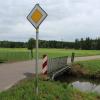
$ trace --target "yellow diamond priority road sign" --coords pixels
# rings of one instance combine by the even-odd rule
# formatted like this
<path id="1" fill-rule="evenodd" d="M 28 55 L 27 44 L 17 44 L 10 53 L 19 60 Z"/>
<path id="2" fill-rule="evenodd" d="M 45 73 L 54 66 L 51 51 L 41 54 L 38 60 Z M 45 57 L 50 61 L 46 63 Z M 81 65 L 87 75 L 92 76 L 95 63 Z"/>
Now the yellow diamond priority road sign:
<path id="1" fill-rule="evenodd" d="M 27 18 L 32 25 L 37 29 L 39 26 L 47 16 L 47 13 L 38 5 L 40 4 L 36 4 L 34 8 L 32 10 L 27 17 Z"/>

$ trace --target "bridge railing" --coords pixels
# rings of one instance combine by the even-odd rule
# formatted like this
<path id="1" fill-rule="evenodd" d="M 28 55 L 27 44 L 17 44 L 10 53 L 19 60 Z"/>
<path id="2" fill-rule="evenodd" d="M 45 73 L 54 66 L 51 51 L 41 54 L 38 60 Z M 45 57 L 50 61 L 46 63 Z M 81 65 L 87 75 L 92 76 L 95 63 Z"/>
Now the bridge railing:
<path id="1" fill-rule="evenodd" d="M 52 73 L 57 71 L 67 66 L 67 62 L 68 56 L 63 57 L 51 58 L 48 59 L 48 70 L 47 73 L 48 71 L 48 75 L 52 74 Z"/>

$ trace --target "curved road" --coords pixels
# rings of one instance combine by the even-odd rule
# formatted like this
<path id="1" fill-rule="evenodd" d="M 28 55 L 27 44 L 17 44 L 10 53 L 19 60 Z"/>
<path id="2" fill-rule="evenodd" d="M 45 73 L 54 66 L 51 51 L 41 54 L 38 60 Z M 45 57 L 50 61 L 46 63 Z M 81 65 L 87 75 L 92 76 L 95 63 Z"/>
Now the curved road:
<path id="1" fill-rule="evenodd" d="M 32 61 L 28 61 L 18 62 L 12 63 L 0 64 L 0 91 L 1 91 L 5 90 L 9 88 L 17 82 L 22 79 L 26 77 L 27 77 L 33 73 L 35 73 L 35 66 L 34 68 L 35 64 L 35 60 L 30 60 Z M 92 56 L 82 57 L 76 57 L 75 60 L 76 61 L 91 60 L 96 59 L 100 59 L 100 55 L 96 56 Z M 39 60 L 39 73 L 41 73 L 41 72 L 42 66 L 41 68 L 42 64 L 42 60 Z M 70 57 L 68 60 L 68 63 L 70 63 Z"/>

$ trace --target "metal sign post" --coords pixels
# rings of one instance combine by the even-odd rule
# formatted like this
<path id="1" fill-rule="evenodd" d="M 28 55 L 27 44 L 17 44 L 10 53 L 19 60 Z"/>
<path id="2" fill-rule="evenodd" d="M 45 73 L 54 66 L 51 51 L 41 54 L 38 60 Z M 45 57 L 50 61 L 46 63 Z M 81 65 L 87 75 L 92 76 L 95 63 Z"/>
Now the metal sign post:
<path id="1" fill-rule="evenodd" d="M 36 75 L 35 73 L 36 76 L 35 81 L 35 88 L 36 94 L 38 97 L 38 60 L 39 62 L 38 55 L 38 43 L 39 31 L 39 27 L 40 25 L 47 16 L 47 13 L 41 8 L 39 4 L 36 4 L 34 8 L 32 10 L 27 17 L 27 18 L 31 24 L 35 27 L 36 31 L 36 62 L 35 71 Z"/>
<path id="2" fill-rule="evenodd" d="M 35 69 L 36 75 L 36 80 L 35 78 L 36 82 L 36 95 L 38 95 L 38 44 L 39 32 L 39 28 L 37 28 L 36 31 L 36 65 Z"/>

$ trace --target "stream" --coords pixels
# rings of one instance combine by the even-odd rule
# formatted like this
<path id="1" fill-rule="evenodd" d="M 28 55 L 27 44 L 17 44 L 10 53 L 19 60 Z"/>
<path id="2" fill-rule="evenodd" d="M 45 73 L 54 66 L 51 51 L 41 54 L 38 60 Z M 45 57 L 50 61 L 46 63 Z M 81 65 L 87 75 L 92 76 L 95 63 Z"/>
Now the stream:
<path id="1" fill-rule="evenodd" d="M 97 80 L 93 79 L 95 80 L 89 79 L 81 78 L 69 76 L 68 74 L 68 77 L 65 73 L 64 75 L 62 75 L 56 78 L 55 80 L 57 81 L 64 82 L 65 84 L 65 82 L 72 85 L 74 87 L 84 92 L 95 92 L 100 93 L 100 80 Z"/>

